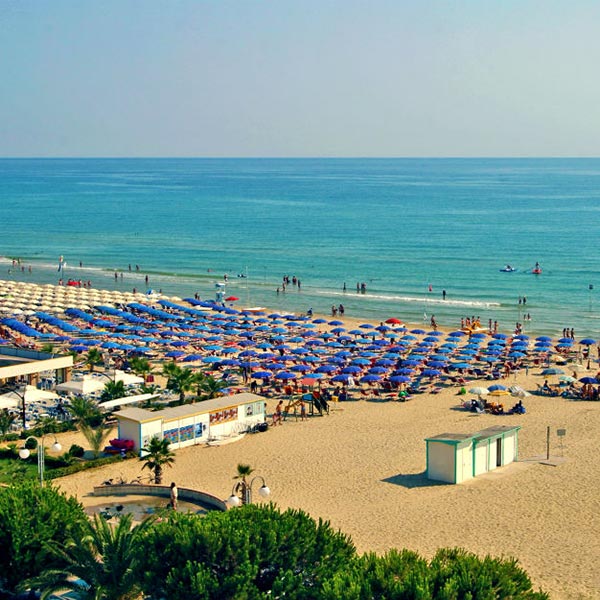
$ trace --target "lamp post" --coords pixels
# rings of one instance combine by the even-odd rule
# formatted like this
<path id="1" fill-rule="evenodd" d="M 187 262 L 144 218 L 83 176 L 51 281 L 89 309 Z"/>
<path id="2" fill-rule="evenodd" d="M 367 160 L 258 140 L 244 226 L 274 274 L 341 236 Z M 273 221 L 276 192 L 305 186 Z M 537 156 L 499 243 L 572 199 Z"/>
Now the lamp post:
<path id="1" fill-rule="evenodd" d="M 227 504 L 232 507 L 237 507 L 241 505 L 252 503 L 252 492 L 254 483 L 258 480 L 260 480 L 262 484 L 258 491 L 259 495 L 264 498 L 267 498 L 270 494 L 270 490 L 262 476 L 256 476 L 251 479 L 249 483 L 244 480 L 237 482 L 233 487 L 231 496 L 227 500 Z"/>
<path id="2" fill-rule="evenodd" d="M 37 452 L 38 474 L 39 476 L 40 486 L 43 486 L 44 482 L 45 458 L 45 449 L 44 444 L 45 434 L 42 434 L 40 443 L 38 441 Z M 24 460 L 30 457 L 30 450 L 24 446 L 24 447 L 19 450 L 19 457 Z M 55 441 L 51 449 L 56 452 L 59 452 L 62 448 L 61 444 L 57 441 L 55 436 Z M 28 436 L 24 442 L 25 446 L 30 439 L 38 440 L 33 436 Z"/>

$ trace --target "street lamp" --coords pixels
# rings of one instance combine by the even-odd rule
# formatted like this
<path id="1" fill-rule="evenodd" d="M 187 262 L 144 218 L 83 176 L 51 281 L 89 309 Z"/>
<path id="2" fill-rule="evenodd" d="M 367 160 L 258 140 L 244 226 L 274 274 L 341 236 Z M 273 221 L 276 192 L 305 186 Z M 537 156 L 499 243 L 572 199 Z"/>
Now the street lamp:
<path id="1" fill-rule="evenodd" d="M 232 507 L 237 507 L 241 505 L 252 503 L 252 494 L 253 484 L 259 479 L 262 483 L 261 487 L 258 490 L 259 495 L 263 498 L 267 498 L 270 494 L 270 490 L 262 476 L 255 476 L 248 484 L 243 480 L 236 483 L 233 487 L 231 496 L 227 500 L 227 504 Z"/>
<path id="2" fill-rule="evenodd" d="M 45 459 L 45 450 L 44 443 L 45 433 L 41 437 L 41 441 L 38 443 L 37 450 L 38 476 L 39 475 L 40 486 L 43 486 L 44 481 Z M 24 460 L 30 457 L 30 450 L 24 446 L 24 447 L 19 450 L 19 457 Z M 51 447 L 53 451 L 58 452 L 62 450 L 62 447 L 55 437 L 55 442 Z M 33 436 L 28 436 L 24 442 L 25 446 L 30 439 L 38 440 Z"/>

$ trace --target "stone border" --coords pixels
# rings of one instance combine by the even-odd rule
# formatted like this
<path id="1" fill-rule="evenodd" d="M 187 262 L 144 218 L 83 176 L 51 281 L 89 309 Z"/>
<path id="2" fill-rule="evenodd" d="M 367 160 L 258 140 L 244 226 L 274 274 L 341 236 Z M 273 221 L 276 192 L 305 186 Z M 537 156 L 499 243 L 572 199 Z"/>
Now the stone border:
<path id="1" fill-rule="evenodd" d="M 135 495 L 156 496 L 170 498 L 170 486 L 135 484 L 113 484 L 109 485 L 95 486 L 93 492 L 94 496 L 118 496 Z M 224 501 L 210 494 L 196 490 L 178 487 L 178 496 L 180 500 L 186 501 L 216 510 L 227 511 L 227 506 Z"/>

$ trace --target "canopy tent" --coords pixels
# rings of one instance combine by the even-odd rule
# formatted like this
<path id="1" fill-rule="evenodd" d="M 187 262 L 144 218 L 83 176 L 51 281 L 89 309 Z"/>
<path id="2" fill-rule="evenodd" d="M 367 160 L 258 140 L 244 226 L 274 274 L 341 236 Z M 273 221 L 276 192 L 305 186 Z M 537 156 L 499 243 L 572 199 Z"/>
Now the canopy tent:
<path id="1" fill-rule="evenodd" d="M 56 391 L 72 393 L 76 395 L 87 395 L 104 389 L 107 380 L 102 380 L 89 376 L 84 376 L 82 380 L 74 380 L 63 383 L 56 386 Z"/>
<path id="2" fill-rule="evenodd" d="M 114 408 L 114 407 L 137 402 L 140 402 L 155 398 L 159 396 L 158 394 L 151 394 L 142 394 L 124 397 L 119 398 L 100 403 L 99 406 L 101 409 L 105 409 Z"/>
<path id="3" fill-rule="evenodd" d="M 126 385 L 131 385 L 140 384 L 144 383 L 144 378 L 119 370 L 116 370 L 112 372 L 107 372 L 108 376 L 115 381 L 122 381 Z"/>
<path id="4" fill-rule="evenodd" d="M 9 406 L 18 406 L 22 402 L 24 397 L 25 402 L 32 402 L 50 399 L 58 399 L 59 397 L 57 394 L 52 392 L 38 389 L 35 386 L 27 385 L 24 390 L 9 392 L 0 396 L 0 399 L 7 401 L 13 401 L 16 403 Z"/>
<path id="5" fill-rule="evenodd" d="M 15 408 L 19 406 L 20 402 L 21 401 L 6 397 L 8 395 L 1 395 L 0 398 L 0 409 L 2 409 Z"/>

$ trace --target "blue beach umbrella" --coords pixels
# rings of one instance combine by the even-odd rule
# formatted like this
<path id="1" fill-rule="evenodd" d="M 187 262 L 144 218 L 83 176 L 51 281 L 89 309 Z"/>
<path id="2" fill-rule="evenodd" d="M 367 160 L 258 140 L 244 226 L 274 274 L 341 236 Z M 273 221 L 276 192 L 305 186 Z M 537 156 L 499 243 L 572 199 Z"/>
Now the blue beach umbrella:
<path id="1" fill-rule="evenodd" d="M 295 377 L 297 376 L 293 373 L 284 371 L 279 371 L 275 376 L 275 378 L 283 380 L 288 380 L 297 378 Z"/>
<path id="2" fill-rule="evenodd" d="M 393 383 L 407 383 L 412 381 L 411 377 L 409 377 L 405 375 L 394 375 L 389 378 L 389 381 Z"/>
<path id="3" fill-rule="evenodd" d="M 360 383 L 372 383 L 381 381 L 381 377 L 379 375 L 373 374 L 368 374 L 360 378 Z"/>
<path id="4" fill-rule="evenodd" d="M 584 338 L 586 339 L 582 339 L 579 343 L 583 345 L 592 345 L 597 343 L 596 340 L 595 340 L 591 338 Z"/>
<path id="5" fill-rule="evenodd" d="M 330 381 L 335 382 L 347 383 L 349 381 L 350 375 L 351 374 L 340 374 L 333 376 Z"/>
<path id="6" fill-rule="evenodd" d="M 435 377 L 441 375 L 441 371 L 437 369 L 426 369 L 422 371 L 422 375 L 426 377 Z"/>

